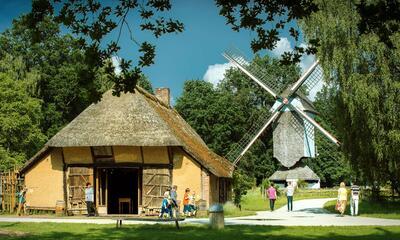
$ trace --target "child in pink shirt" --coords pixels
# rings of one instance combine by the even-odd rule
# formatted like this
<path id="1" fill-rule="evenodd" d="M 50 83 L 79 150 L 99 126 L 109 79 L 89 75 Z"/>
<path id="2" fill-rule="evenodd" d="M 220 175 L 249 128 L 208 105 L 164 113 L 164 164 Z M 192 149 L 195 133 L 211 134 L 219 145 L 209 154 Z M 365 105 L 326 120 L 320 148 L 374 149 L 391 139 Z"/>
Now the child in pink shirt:
<path id="1" fill-rule="evenodd" d="M 266 190 L 267 195 L 269 199 L 270 204 L 270 208 L 272 212 L 274 209 L 274 205 L 275 201 L 277 198 L 277 193 L 275 188 L 274 187 L 274 183 L 271 183 L 270 187 Z"/>

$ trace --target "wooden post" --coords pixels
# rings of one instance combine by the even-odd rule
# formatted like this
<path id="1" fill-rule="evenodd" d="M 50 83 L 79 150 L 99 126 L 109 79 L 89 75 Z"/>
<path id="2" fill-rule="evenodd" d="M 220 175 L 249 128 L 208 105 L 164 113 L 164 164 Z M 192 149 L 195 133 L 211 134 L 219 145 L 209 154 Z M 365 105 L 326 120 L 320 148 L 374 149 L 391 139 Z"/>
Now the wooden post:
<path id="1" fill-rule="evenodd" d="M 211 206 L 209 210 L 209 215 L 210 227 L 214 229 L 223 229 L 224 227 L 224 215 L 223 206 L 220 204 L 216 204 L 212 206 Z"/>

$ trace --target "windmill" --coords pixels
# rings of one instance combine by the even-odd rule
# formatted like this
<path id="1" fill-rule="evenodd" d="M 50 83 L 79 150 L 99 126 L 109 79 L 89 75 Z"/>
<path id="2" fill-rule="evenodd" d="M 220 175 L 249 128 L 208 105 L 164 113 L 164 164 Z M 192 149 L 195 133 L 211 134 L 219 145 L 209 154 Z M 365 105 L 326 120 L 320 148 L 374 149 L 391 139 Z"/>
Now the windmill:
<path id="1" fill-rule="evenodd" d="M 268 114 L 260 116 L 260 120 L 256 122 L 230 152 L 225 156 L 236 165 L 246 153 L 260 135 L 268 129 L 273 129 L 273 149 L 274 157 L 282 164 L 282 168 L 272 175 L 283 174 L 287 180 L 292 179 L 299 178 L 299 174 L 308 175 L 313 174 L 316 176 L 309 167 L 304 165 L 300 160 L 306 157 L 312 158 L 316 156 L 316 151 L 315 142 L 318 134 L 322 134 L 323 138 L 319 137 L 319 142 L 321 140 L 330 142 L 337 146 L 340 146 L 340 142 L 319 124 L 314 119 L 316 112 L 310 100 L 301 93 L 300 88 L 302 88 L 308 92 L 318 84 L 323 78 L 322 68 L 317 61 L 295 82 L 286 87 L 279 84 L 279 79 L 272 79 L 266 71 L 255 63 L 250 64 L 237 49 L 231 49 L 224 52 L 223 56 L 255 82 L 276 100 Z M 320 151 L 324 149 L 317 149 Z"/>

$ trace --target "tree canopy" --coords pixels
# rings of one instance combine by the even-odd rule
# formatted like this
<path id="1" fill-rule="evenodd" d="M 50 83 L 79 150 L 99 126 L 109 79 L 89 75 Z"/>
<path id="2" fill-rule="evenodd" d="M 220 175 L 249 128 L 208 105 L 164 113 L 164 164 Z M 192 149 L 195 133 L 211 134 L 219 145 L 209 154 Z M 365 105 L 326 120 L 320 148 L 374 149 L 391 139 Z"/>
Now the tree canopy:
<path id="1" fill-rule="evenodd" d="M 138 31 L 150 32 L 155 39 L 167 34 L 183 32 L 184 28 L 183 23 L 178 20 L 167 17 L 166 13 L 171 10 L 172 6 L 169 0 L 150 0 L 145 2 L 134 0 L 108 1 L 100 1 L 94 0 L 86 1 L 76 0 L 72 1 L 62 0 L 32 0 L 32 11 L 26 17 L 24 23 L 32 32 L 32 40 L 34 43 L 41 42 L 43 38 L 41 25 L 49 16 L 54 17 L 55 22 L 64 26 L 76 37 L 75 46 L 81 50 L 84 55 L 85 64 L 94 69 L 104 68 L 113 83 L 114 94 L 118 95 L 122 92 L 133 92 L 134 88 L 141 77 L 142 73 L 142 68 L 154 64 L 154 60 L 156 53 L 156 46 L 151 43 L 151 38 L 145 40 L 140 42 L 136 36 Z M 133 48 L 139 55 L 135 62 L 128 60 L 122 58 L 120 66 L 122 74 L 115 75 L 113 65 L 107 65 L 107 61 L 113 56 L 117 54 L 120 49 L 119 41 L 122 34 L 127 34 L 131 40 Z M 116 38 L 109 40 L 110 33 L 118 33 Z M 90 80 L 86 83 L 90 85 Z"/>
<path id="2" fill-rule="evenodd" d="M 35 83 L 38 77 L 37 72 L 28 72 L 21 59 L 7 55 L 2 59 L 0 59 L 0 138 L 0 171 L 22 164 L 26 159 L 34 154 L 38 150 L 47 139 L 45 135 L 41 132 L 40 125 L 42 118 L 41 100 L 30 96 L 29 92 L 33 91 Z"/>
<path id="3" fill-rule="evenodd" d="M 398 18 L 394 19 L 388 8 L 392 6 L 395 13 L 400 7 L 389 0 L 385 5 L 382 1 L 362 2 L 358 4 L 345 1 L 337 1 L 320 4 L 319 11 L 312 14 L 302 25 L 306 36 L 317 36 L 320 40 L 320 46 L 318 50 L 318 56 L 322 63 L 325 73 L 333 89 L 331 96 L 336 99 L 337 113 L 337 127 L 339 135 L 342 140 L 345 153 L 350 162 L 356 178 L 361 179 L 370 184 L 391 182 L 395 189 L 399 190 L 400 169 L 398 164 L 400 143 L 400 110 L 400 78 L 398 69 L 399 59 L 400 35 L 398 29 L 400 22 Z M 366 16 L 367 12 L 374 15 Z M 384 12 L 389 14 L 383 17 Z M 377 22 L 383 25 L 378 26 Z"/>

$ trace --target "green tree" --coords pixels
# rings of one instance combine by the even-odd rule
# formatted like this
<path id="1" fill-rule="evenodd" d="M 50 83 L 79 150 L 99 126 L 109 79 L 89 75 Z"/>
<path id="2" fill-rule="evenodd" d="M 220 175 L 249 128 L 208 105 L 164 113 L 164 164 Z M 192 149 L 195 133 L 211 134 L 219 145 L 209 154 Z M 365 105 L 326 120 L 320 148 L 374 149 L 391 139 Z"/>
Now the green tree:
<path id="1" fill-rule="evenodd" d="M 344 157 L 342 150 L 332 143 L 319 133 L 315 134 L 318 155 L 312 159 L 306 159 L 305 162 L 321 179 L 322 186 L 332 187 L 339 185 L 341 181 L 349 182 L 355 178 L 352 179 L 349 163 L 348 159 Z M 317 122 L 319 123 L 332 134 L 336 136 L 338 132 L 336 127 L 338 122 L 336 117 L 338 111 L 336 102 L 338 98 L 336 98 L 338 89 L 328 85 L 325 85 L 317 95 L 314 104 L 319 114 L 316 117 Z"/>
<path id="2" fill-rule="evenodd" d="M 152 94 L 154 94 L 154 91 L 151 83 L 149 79 L 144 75 L 142 75 L 141 78 L 139 78 L 137 85 L 141 87 L 147 91 Z"/>
<path id="3" fill-rule="evenodd" d="M 241 201 L 242 196 L 246 195 L 248 190 L 255 185 L 254 178 L 252 178 L 239 170 L 238 170 L 233 173 L 233 189 L 234 197 L 233 195 L 235 205 L 240 207 Z"/>
<path id="4" fill-rule="evenodd" d="M 36 72 L 27 72 L 20 58 L 14 58 L 8 55 L 0 60 L 0 151 L 0 171 L 10 168 L 13 166 L 23 164 L 26 159 L 34 154 L 43 145 L 47 138 L 40 130 L 40 122 L 42 118 L 41 104 L 41 100 L 31 97 L 30 94 L 38 76 Z"/>
<path id="5" fill-rule="evenodd" d="M 23 16 L 13 22 L 13 26 L 0 35 L 0 57 L 10 54 L 13 56 L 20 56 L 28 71 L 35 71 L 40 73 L 35 84 L 35 90 L 30 92 L 31 96 L 41 99 L 43 101 L 42 108 L 43 117 L 45 116 L 41 122 L 41 130 L 49 137 L 53 136 L 59 129 L 75 117 L 90 104 L 99 99 L 101 95 L 105 90 L 107 80 L 103 69 L 94 69 L 85 63 L 85 57 L 84 53 L 78 46 L 78 40 L 69 35 L 65 35 L 61 34 L 59 25 L 50 17 L 43 18 L 41 22 L 36 25 L 41 29 L 40 33 L 43 40 L 38 43 L 32 40 L 37 33 L 26 25 L 26 16 Z"/>
<path id="6" fill-rule="evenodd" d="M 400 35 L 398 31 L 400 24 L 399 18 L 393 18 L 391 11 L 399 11 L 399 4 L 395 5 L 389 11 L 392 1 L 385 4 L 381 1 L 376 1 L 355 3 L 346 1 L 337 1 L 333 2 L 317 1 L 319 5 L 319 11 L 312 14 L 303 24 L 306 36 L 316 36 L 321 40 L 318 55 L 324 68 L 325 75 L 329 76 L 334 88 L 339 89 L 336 93 L 337 105 L 337 120 L 338 132 L 343 144 L 343 148 L 355 174 L 373 186 L 378 183 L 392 182 L 392 186 L 399 192 L 400 169 L 398 164 L 400 143 L 400 93 L 400 78 L 398 69 L 399 59 Z M 376 17 L 376 21 L 370 22 L 371 17 Z M 375 12 L 377 16 L 366 16 Z M 359 11 L 360 7 L 368 12 Z M 387 12 L 387 16 L 382 15 Z"/>

